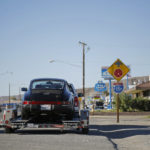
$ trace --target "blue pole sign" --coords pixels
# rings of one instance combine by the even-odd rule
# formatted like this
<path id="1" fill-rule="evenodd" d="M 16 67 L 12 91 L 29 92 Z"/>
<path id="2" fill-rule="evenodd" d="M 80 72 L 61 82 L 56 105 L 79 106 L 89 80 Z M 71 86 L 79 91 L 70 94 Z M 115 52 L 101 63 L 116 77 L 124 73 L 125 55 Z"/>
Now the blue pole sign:
<path id="1" fill-rule="evenodd" d="M 101 81 L 99 81 L 99 82 L 95 84 L 95 86 L 94 90 L 98 92 L 103 92 L 107 90 L 106 85 L 106 84 Z"/>
<path id="2" fill-rule="evenodd" d="M 113 86 L 114 92 L 118 94 L 122 92 L 124 88 L 123 83 L 114 83 Z"/>

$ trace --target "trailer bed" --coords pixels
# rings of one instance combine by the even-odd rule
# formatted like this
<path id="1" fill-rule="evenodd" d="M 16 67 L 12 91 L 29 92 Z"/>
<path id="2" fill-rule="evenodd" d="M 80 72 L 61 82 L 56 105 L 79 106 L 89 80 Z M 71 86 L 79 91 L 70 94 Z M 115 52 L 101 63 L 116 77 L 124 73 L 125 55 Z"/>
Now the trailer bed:
<path id="1" fill-rule="evenodd" d="M 59 122 L 50 122 L 52 121 L 46 122 L 37 122 L 36 123 L 35 118 L 31 118 L 27 120 L 22 120 L 21 116 L 15 116 L 14 118 L 13 114 L 17 111 L 13 109 L 5 109 L 3 113 L 3 118 L 0 122 L 0 127 L 3 127 L 5 129 L 5 133 L 11 133 L 18 129 L 31 128 L 53 128 L 51 129 L 56 128 L 62 130 L 60 131 L 67 130 L 77 129 L 80 130 L 81 128 L 82 132 L 82 133 L 87 134 L 89 130 L 89 111 L 87 110 L 81 110 L 80 112 L 80 116 L 72 119 L 73 120 L 62 120 Z M 12 117 L 13 116 L 13 119 Z"/>

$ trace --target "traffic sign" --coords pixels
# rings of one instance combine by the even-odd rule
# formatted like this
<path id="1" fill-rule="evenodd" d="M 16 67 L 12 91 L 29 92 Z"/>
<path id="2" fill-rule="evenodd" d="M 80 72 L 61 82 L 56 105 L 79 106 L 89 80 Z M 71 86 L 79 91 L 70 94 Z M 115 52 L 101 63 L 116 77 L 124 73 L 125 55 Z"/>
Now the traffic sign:
<path id="1" fill-rule="evenodd" d="M 94 90 L 98 92 L 103 92 L 107 90 L 106 85 L 106 84 L 101 81 L 99 81 L 99 82 L 95 84 L 95 86 Z"/>
<path id="2" fill-rule="evenodd" d="M 108 79 L 109 80 L 114 78 L 109 74 L 107 70 L 107 69 L 110 67 L 106 66 L 101 68 L 101 72 L 102 78 L 106 79 L 107 80 Z"/>
<path id="3" fill-rule="evenodd" d="M 131 70 L 119 59 L 118 59 L 108 68 L 108 72 L 118 81 L 119 81 Z"/>
<path id="4" fill-rule="evenodd" d="M 114 83 L 113 86 L 114 92 L 118 94 L 122 92 L 124 88 L 123 83 Z"/>

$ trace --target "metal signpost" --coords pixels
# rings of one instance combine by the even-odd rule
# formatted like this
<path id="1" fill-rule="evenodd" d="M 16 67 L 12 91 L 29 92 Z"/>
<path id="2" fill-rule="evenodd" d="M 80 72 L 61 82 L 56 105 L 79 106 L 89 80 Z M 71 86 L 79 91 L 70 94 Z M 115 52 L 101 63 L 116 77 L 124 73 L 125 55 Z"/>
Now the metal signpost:
<path id="1" fill-rule="evenodd" d="M 127 75 L 127 90 L 129 90 L 129 86 L 128 79 L 130 76 L 131 78 L 131 69 L 129 65 L 127 66 L 130 70 L 127 74 L 126 77 Z"/>
<path id="2" fill-rule="evenodd" d="M 109 67 L 108 66 L 104 66 L 103 68 L 102 66 L 101 75 L 102 73 L 102 78 L 106 79 L 104 80 L 109 80 L 109 98 L 110 96 L 109 101 L 108 109 L 112 109 L 112 100 L 111 96 L 112 98 L 111 85 L 111 80 L 115 79 L 112 77 L 114 76 L 111 76 L 107 70 Z"/>
<path id="3" fill-rule="evenodd" d="M 115 90 L 118 92 L 120 92 L 122 88 L 123 91 L 122 86 L 119 85 L 119 81 L 131 70 L 119 59 L 117 59 L 108 69 L 108 71 L 114 78 L 115 79 L 117 80 L 117 85 L 119 86 L 115 87 Z M 119 93 L 117 93 L 117 123 L 119 123 Z"/>

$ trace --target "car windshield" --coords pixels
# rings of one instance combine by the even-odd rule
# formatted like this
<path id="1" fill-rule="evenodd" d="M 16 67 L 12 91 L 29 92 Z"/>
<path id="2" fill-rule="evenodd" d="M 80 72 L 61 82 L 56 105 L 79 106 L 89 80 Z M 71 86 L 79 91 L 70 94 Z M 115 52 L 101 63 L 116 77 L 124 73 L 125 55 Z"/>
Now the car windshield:
<path id="1" fill-rule="evenodd" d="M 64 81 L 54 80 L 41 80 L 37 81 L 33 81 L 31 87 L 31 89 L 63 89 L 64 85 Z"/>

